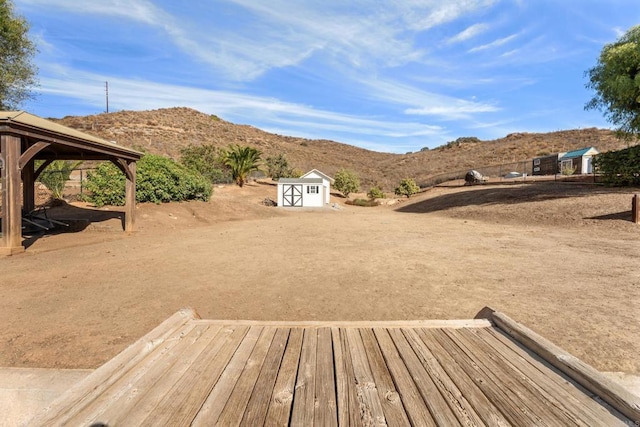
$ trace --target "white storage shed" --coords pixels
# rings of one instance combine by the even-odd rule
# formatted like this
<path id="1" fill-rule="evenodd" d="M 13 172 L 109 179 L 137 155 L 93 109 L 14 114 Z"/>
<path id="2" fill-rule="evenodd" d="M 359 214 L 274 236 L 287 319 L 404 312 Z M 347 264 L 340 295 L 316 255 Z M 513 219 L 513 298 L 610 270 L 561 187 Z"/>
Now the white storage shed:
<path id="1" fill-rule="evenodd" d="M 334 180 L 325 174 L 315 169 L 313 169 L 299 178 L 281 178 L 278 182 L 278 190 L 277 203 L 279 207 L 322 207 L 330 203 L 330 187 Z"/>

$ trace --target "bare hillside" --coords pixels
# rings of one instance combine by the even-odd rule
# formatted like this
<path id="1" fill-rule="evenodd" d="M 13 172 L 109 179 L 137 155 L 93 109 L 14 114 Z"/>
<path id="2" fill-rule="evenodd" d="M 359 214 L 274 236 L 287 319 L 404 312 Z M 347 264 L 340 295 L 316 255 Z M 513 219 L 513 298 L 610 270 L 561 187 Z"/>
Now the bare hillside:
<path id="1" fill-rule="evenodd" d="M 595 146 L 600 152 L 624 148 L 626 143 L 618 140 L 611 131 L 594 128 L 543 133 L 515 133 L 493 141 L 481 141 L 474 138 L 463 138 L 436 149 L 404 154 L 379 153 L 328 140 L 311 140 L 268 133 L 251 126 L 234 124 L 189 108 L 170 108 L 148 111 L 127 111 L 87 116 L 68 116 L 58 121 L 63 124 L 149 153 L 160 154 L 179 159 L 181 148 L 190 144 L 212 144 L 223 148 L 231 144 L 251 145 L 263 151 L 265 157 L 285 153 L 291 165 L 305 171 L 315 167 L 331 175 L 343 167 L 353 169 L 360 175 L 364 189 L 375 183 L 381 184 L 386 191 L 391 190 L 402 178 L 412 177 L 419 183 L 426 182 L 433 176 L 467 169 L 513 162 L 522 162 L 533 157 L 590 146 Z"/>

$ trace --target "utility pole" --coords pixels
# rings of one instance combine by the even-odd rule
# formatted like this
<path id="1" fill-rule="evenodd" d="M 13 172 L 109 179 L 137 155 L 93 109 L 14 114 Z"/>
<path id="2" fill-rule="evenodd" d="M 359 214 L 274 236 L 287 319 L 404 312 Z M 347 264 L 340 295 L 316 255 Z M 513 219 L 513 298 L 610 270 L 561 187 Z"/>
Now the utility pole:
<path id="1" fill-rule="evenodd" d="M 109 113 L 109 100 L 108 89 L 108 81 L 105 82 L 105 87 L 106 105 L 106 113 Z"/>

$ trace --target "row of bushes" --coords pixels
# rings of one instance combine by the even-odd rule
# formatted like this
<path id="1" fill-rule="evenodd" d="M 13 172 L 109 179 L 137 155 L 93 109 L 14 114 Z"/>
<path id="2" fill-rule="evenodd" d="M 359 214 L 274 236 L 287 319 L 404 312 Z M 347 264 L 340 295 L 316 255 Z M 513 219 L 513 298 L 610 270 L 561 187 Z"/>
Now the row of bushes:
<path id="1" fill-rule="evenodd" d="M 136 201 L 158 203 L 189 200 L 209 200 L 212 192 L 211 182 L 201 174 L 185 166 L 165 157 L 154 155 L 144 155 L 137 164 L 136 185 Z M 104 162 L 97 169 L 89 173 L 86 188 L 89 192 L 87 199 L 97 206 L 110 205 L 123 205 L 125 201 L 125 176 L 114 164 Z"/>
<path id="2" fill-rule="evenodd" d="M 594 157 L 593 161 L 593 165 L 597 172 L 601 174 L 601 181 L 607 185 L 618 186 L 636 186 L 640 185 L 640 144 L 621 150 L 602 153 Z"/>
<path id="3" fill-rule="evenodd" d="M 144 155 L 137 164 L 136 191 L 136 202 L 163 203 L 173 201 L 198 200 L 209 201 L 212 191 L 212 184 L 236 182 L 242 187 L 247 174 L 254 170 L 258 170 L 261 163 L 261 152 L 251 147 L 230 146 L 228 150 L 220 149 L 212 145 L 191 145 L 182 149 L 180 163 L 164 157 L 150 154 Z M 86 188 L 88 192 L 83 198 L 97 206 L 112 205 L 123 205 L 125 201 L 125 188 L 126 180 L 124 174 L 112 163 L 104 162 L 88 174 Z M 61 199 L 65 183 L 69 178 L 71 172 L 81 163 L 60 160 L 52 162 L 38 177 L 52 192 L 54 198 Z M 298 170 L 290 167 L 285 156 L 281 154 L 275 157 L 267 157 L 265 164 L 268 175 L 276 179 L 303 175 Z M 235 155 L 231 163 L 231 154 Z"/>
<path id="4" fill-rule="evenodd" d="M 228 168 L 230 162 L 224 156 L 227 152 L 211 146 L 189 146 L 182 150 L 181 164 L 164 157 L 150 154 L 144 155 L 137 164 L 136 191 L 136 202 L 163 203 L 173 201 L 198 200 L 209 201 L 212 191 L 212 184 L 237 180 L 238 170 Z M 84 198 L 97 206 L 124 204 L 126 179 L 120 169 L 112 163 L 104 162 L 88 175 L 86 186 L 88 193 Z M 40 176 L 41 181 L 54 192 L 54 197 L 61 198 L 65 182 L 77 164 L 66 161 L 54 161 Z M 284 155 L 266 158 L 266 167 L 270 177 L 275 179 L 302 175 L 299 171 L 290 167 Z M 359 176 L 353 171 L 342 169 L 336 173 L 334 186 L 346 196 L 360 190 Z M 404 179 L 395 190 L 396 195 L 409 197 L 418 192 L 419 188 L 413 179 Z M 379 185 L 369 189 L 368 196 L 371 201 L 386 197 Z M 261 153 L 257 149 L 250 166 L 244 173 L 257 168 Z M 242 150 L 235 150 L 242 155 Z M 240 149 L 248 147 L 236 147 Z"/>
<path id="5" fill-rule="evenodd" d="M 346 200 L 346 204 L 364 207 L 378 206 L 379 202 L 378 199 L 384 199 L 386 196 L 380 186 L 377 185 L 372 187 L 367 194 L 368 199 L 357 198 L 352 200 Z M 401 181 L 398 187 L 395 187 L 394 194 L 398 196 L 405 196 L 409 198 L 420 191 L 420 187 L 416 184 L 414 180 L 410 178 L 406 178 Z"/>
<path id="6" fill-rule="evenodd" d="M 334 188 L 343 193 L 347 198 L 350 193 L 360 192 L 360 181 L 358 175 L 353 171 L 346 169 L 341 169 L 335 174 L 334 183 Z M 399 186 L 395 188 L 394 193 L 399 196 L 405 196 L 408 198 L 420 191 L 420 188 L 412 178 L 405 178 L 400 182 Z M 370 200 L 385 198 L 385 194 L 380 186 L 376 185 L 369 190 L 367 194 Z"/>

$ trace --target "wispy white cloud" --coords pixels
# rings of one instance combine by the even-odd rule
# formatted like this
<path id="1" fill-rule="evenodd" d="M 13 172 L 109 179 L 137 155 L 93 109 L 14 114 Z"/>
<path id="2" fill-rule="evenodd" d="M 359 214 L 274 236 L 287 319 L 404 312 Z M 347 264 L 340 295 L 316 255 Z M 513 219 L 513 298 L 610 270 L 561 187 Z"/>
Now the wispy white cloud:
<path id="1" fill-rule="evenodd" d="M 465 41 L 473 38 L 483 33 L 489 29 L 489 25 L 483 23 L 479 23 L 470 26 L 463 31 L 459 33 L 447 40 L 447 44 L 453 44 Z"/>
<path id="2" fill-rule="evenodd" d="M 514 40 L 520 36 L 520 34 L 514 34 L 498 39 L 486 44 L 479 46 L 473 48 L 468 50 L 469 53 L 472 53 L 481 51 L 491 49 L 502 46 Z"/>
<path id="3" fill-rule="evenodd" d="M 443 2 L 424 0 L 425 1 L 415 0 L 417 1 L 397 2 L 399 10 L 405 9 L 406 15 L 406 22 L 412 29 L 420 31 L 426 30 L 441 25 L 452 22 L 461 17 L 492 6 L 498 1 L 494 0 L 455 0 Z"/>
<path id="4" fill-rule="evenodd" d="M 625 34 L 627 30 L 619 27 L 614 27 L 612 30 L 613 32 L 616 36 L 616 38 L 620 38 L 621 37 Z"/>
<path id="5" fill-rule="evenodd" d="M 590 2 L 580 9 L 579 19 L 564 19 L 574 15 L 574 7 L 558 3 L 493 0 L 409 0 L 390 2 L 375 0 L 296 0 L 220 0 L 191 2 L 187 7 L 174 0 L 13 0 L 17 8 L 32 24 L 32 33 L 40 49 L 38 61 L 44 116 L 104 110 L 104 80 L 110 81 L 110 108 L 133 110 L 187 106 L 231 120 L 289 134 L 351 142 L 361 146 L 427 145 L 478 131 L 478 137 L 537 123 L 580 123 L 584 114 L 583 70 L 593 65 L 603 44 L 614 40 L 633 24 L 632 17 L 611 7 Z M 563 113 L 550 113 L 544 108 L 557 99 L 565 100 Z M 617 0 L 621 10 L 633 6 L 632 0 Z M 528 113 L 542 111 L 537 118 Z"/>
<path id="6" fill-rule="evenodd" d="M 151 2 L 146 0 L 112 0 L 90 1 L 64 0 L 18 0 L 17 2 L 21 4 L 51 8 L 62 9 L 79 14 L 92 14 L 113 16 L 143 22 L 149 24 L 153 24 L 166 20 L 168 16 L 158 8 Z"/>
<path id="7" fill-rule="evenodd" d="M 151 27 L 160 29 L 186 54 L 224 72 L 227 76 L 239 80 L 252 80 L 269 68 L 275 66 L 284 66 L 296 63 L 295 58 L 304 57 L 304 53 L 299 53 L 297 47 L 284 45 L 271 47 L 272 49 L 255 49 L 255 40 L 251 39 L 251 35 L 233 34 L 228 33 L 224 34 L 218 33 L 215 28 L 203 28 L 192 24 L 187 20 L 177 18 L 146 0 L 112 0 L 79 2 L 75 0 L 18 0 L 25 5 L 62 9 L 70 13 L 83 15 L 110 16 L 141 23 Z M 273 51 L 279 52 L 274 56 Z"/>
<path id="8" fill-rule="evenodd" d="M 499 108 L 492 104 L 465 100 L 446 95 L 426 91 L 414 86 L 389 80 L 371 79 L 360 82 L 365 86 L 370 97 L 402 106 L 404 114 L 437 116 L 442 119 L 447 120 L 469 118 L 471 114 L 499 111 Z"/>
<path id="9" fill-rule="evenodd" d="M 42 78 L 42 90 L 44 94 L 55 95 L 78 100 L 85 104 L 92 105 L 99 110 L 105 106 L 104 81 L 109 79 L 109 101 L 111 110 L 143 110 L 181 106 L 186 106 L 204 112 L 218 115 L 226 119 L 250 117 L 270 123 L 270 127 L 277 127 L 288 129 L 290 134 L 299 134 L 298 130 L 314 129 L 316 139 L 324 132 L 334 132 L 346 135 L 360 135 L 387 136 L 391 138 L 400 138 L 438 134 L 443 132 L 441 127 L 408 121 L 386 120 L 376 117 L 363 117 L 316 109 L 310 106 L 283 101 L 275 98 L 254 96 L 225 91 L 210 90 L 145 81 L 115 78 L 89 73 L 74 73 L 73 80 L 64 76 Z"/>
<path id="10" fill-rule="evenodd" d="M 450 119 L 450 120 L 468 117 L 472 114 L 479 113 L 495 112 L 501 110 L 495 106 L 484 104 L 480 104 L 472 102 L 458 100 L 449 105 L 431 106 L 420 108 L 412 108 L 405 110 L 406 114 L 440 116 Z"/>
<path id="11" fill-rule="evenodd" d="M 205 26 L 200 22 L 182 16 L 176 17 L 149 0 L 106 0 L 98 2 L 78 2 L 74 0 L 18 0 L 24 4 L 66 10 L 70 13 L 114 16 L 142 23 L 160 29 L 185 53 L 209 65 L 227 77 L 239 81 L 251 81 L 272 69 L 299 65 L 315 54 L 324 54 L 340 65 L 346 63 L 353 67 L 370 70 L 380 67 L 396 67 L 423 59 L 427 53 L 424 48 L 415 44 L 415 35 L 492 5 L 496 0 L 453 0 L 443 3 L 424 0 L 381 3 L 375 0 L 362 0 L 355 5 L 333 0 L 322 2 L 291 2 L 287 0 L 274 0 L 267 2 L 258 2 L 251 0 L 227 0 L 223 2 L 241 9 L 247 20 L 233 32 L 214 24 Z M 208 7 L 214 13 L 218 5 L 211 3 Z M 261 46 L 257 50 L 256 41 Z"/>

